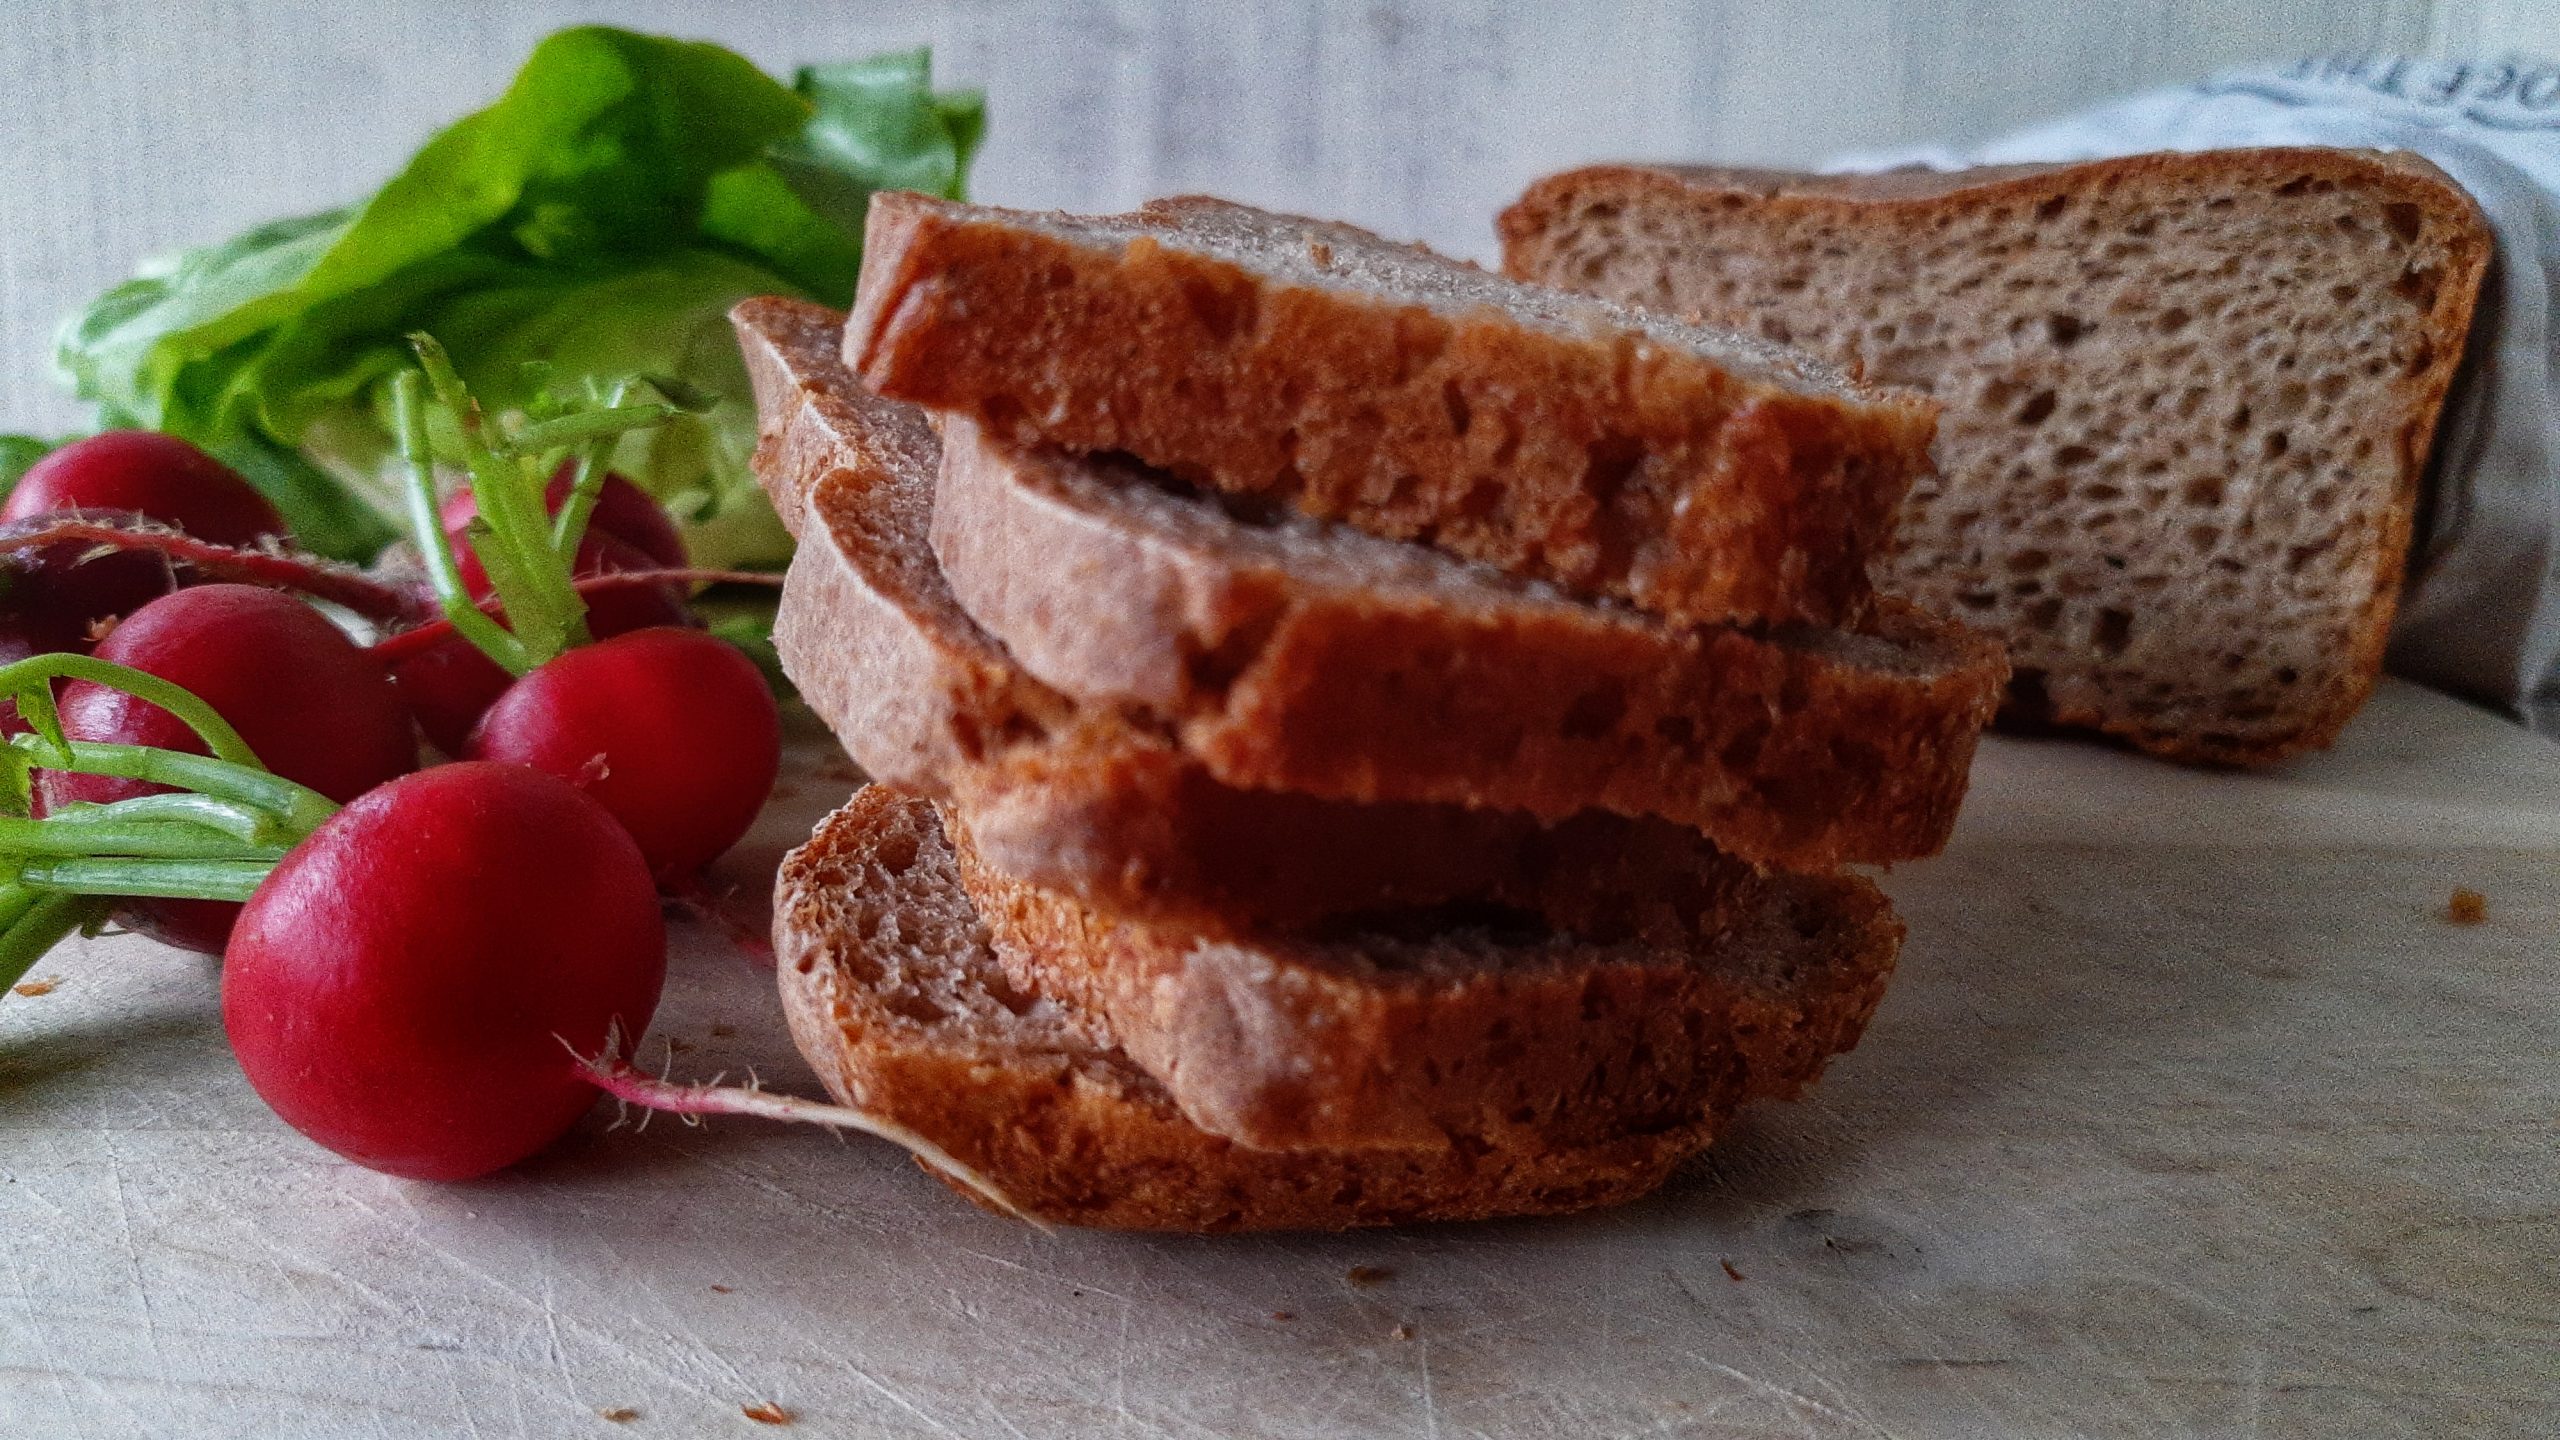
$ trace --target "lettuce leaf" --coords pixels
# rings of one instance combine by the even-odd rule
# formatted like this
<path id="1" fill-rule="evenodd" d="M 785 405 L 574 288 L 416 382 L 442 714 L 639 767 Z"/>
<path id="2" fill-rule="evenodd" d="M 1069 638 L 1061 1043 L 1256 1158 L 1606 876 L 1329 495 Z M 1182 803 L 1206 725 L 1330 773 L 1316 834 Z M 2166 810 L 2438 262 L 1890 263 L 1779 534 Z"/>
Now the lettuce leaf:
<path id="1" fill-rule="evenodd" d="M 546 38 L 498 101 L 439 132 L 375 195 L 351 207 L 268 223 L 220 243 L 153 263 L 67 320 L 58 340 L 58 367 L 105 425 L 147 425 L 183 435 L 227 458 L 275 501 L 306 546 L 341 558 L 366 559 L 395 534 L 387 383 L 409 360 L 402 336 L 423 328 L 445 343 L 468 384 L 494 409 L 522 407 L 546 388 L 662 376 L 711 398 L 708 408 L 625 442 L 612 463 L 676 512 L 703 565 L 778 565 L 789 545 L 746 469 L 755 439 L 751 398 L 723 317 L 739 298 L 773 292 L 847 304 L 859 266 L 862 217 L 874 189 L 908 187 L 959 198 L 985 121 L 976 92 L 933 92 L 925 50 L 802 70 L 788 88 L 720 46 L 586 26 Z"/>

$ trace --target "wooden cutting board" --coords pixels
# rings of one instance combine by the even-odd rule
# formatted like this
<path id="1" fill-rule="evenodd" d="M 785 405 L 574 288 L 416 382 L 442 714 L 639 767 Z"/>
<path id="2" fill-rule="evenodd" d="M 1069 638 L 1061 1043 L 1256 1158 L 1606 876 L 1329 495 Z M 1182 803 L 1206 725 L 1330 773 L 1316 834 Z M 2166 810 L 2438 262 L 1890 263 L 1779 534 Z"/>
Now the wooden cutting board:
<path id="1" fill-rule="evenodd" d="M 1655 1199 L 1589 1218 L 1346 1236 L 1216 1239 L 1038 1234 L 975 1211 L 880 1144 L 734 1121 L 612 1130 L 610 1110 L 540 1163 L 474 1186 L 416 1186 L 349 1168 L 280 1127 L 245 1089 L 221 1044 L 213 967 L 129 937 L 90 942 L 45 963 L 53 991 L 0 1003 L 0 1433 L 44 1437 L 766 1434 L 741 1407 L 776 1404 L 808 1435 L 2548 1436 L 2560 1402 L 2560 749 L 2442 697 L 2392 684 L 2334 752 L 2269 775 L 2204 775 L 2070 742 L 1990 742 L 1955 847 L 1887 879 L 1912 928 L 1901 974 L 1865 1042 L 1806 1103 L 1761 1109 Z M 802 1087 L 765 971 L 709 926 L 687 926 L 651 1057 L 687 1077 L 744 1068 Z M 758 837 L 725 870 L 750 895 L 850 779 L 810 742 Z M 2456 885 L 2487 895 L 2486 923 L 2456 927 L 2443 913 Z"/>

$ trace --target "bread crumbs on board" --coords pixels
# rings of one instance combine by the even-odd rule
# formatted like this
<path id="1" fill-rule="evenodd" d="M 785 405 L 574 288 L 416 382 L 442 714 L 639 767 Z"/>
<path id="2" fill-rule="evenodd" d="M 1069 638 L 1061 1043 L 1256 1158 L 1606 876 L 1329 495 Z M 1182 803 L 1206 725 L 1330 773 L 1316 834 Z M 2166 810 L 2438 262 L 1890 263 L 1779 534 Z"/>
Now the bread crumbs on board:
<path id="1" fill-rule="evenodd" d="M 24 981 L 12 987 L 12 993 L 19 996 L 32 998 L 49 994 L 57 988 L 61 977 L 55 976 Z"/>
<path id="2" fill-rule="evenodd" d="M 758 1402 L 741 1406 L 741 1412 L 748 1419 L 764 1425 L 782 1426 L 791 1424 L 793 1417 L 786 1409 L 772 1402 Z"/>
<path id="3" fill-rule="evenodd" d="M 2483 923 L 2487 918 L 2487 900 L 2482 892 L 2466 887 L 2458 887 L 2453 890 L 2445 912 L 2445 919 L 2456 925 L 2475 925 Z"/>
<path id="4" fill-rule="evenodd" d="M 1359 1265 L 1350 1268 L 1346 1273 L 1346 1279 L 1355 1286 L 1372 1286 L 1393 1278 L 1395 1272 L 1392 1268 L 1372 1265 Z"/>
<path id="5" fill-rule="evenodd" d="M 635 1408 L 629 1407 L 600 1408 L 597 1413 L 604 1420 L 618 1424 L 626 1424 L 639 1419 L 640 1412 Z"/>

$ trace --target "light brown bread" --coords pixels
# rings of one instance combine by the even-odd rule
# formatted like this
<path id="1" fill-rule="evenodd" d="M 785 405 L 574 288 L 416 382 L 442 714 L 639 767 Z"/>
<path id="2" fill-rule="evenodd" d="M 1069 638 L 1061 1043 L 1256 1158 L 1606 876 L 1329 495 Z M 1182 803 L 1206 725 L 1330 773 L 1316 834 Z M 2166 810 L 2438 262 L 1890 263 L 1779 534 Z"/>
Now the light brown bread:
<path id="1" fill-rule="evenodd" d="M 1896 503 L 1925 462 L 1932 412 L 1913 396 L 1865 389 L 1807 359 L 1751 339 L 1531 287 L 1354 229 L 1195 197 L 1157 202 L 1130 216 L 1086 217 L 1008 211 L 887 192 L 872 201 L 858 298 L 845 335 L 846 358 L 880 394 L 974 417 L 1011 442 L 1126 454 L 1206 488 L 1300 510 L 1686 620 L 1855 621 L 1866 610 L 1868 560 L 1887 535 Z"/>
<path id="2" fill-rule="evenodd" d="M 974 856 L 964 819 L 944 811 L 964 882 L 1014 982 L 1061 1000 L 1162 1084 L 1188 1121 L 1260 1150 L 1386 1146 L 1510 1150 L 1575 1148 L 1675 1126 L 1761 1098 L 1790 1098 L 1856 1041 L 1886 984 L 1902 930 L 1873 884 L 1857 877 L 1764 876 L 1689 835 L 1606 877 L 1570 864 L 1510 886 L 1488 903 L 1367 917 L 1304 934 L 1208 939 L 1180 928 L 1111 919 L 1055 891 L 1020 883 Z"/>
<path id="3" fill-rule="evenodd" d="M 1551 831 L 1526 815 L 1421 804 L 1360 805 L 1222 785 L 1161 729 L 1103 707 L 1082 706 L 1028 676 L 958 605 L 925 540 L 940 442 L 917 408 L 869 395 L 836 358 L 841 314 L 802 301 L 753 299 L 732 315 L 757 396 L 762 431 L 755 470 L 800 541 L 778 613 L 774 640 L 803 697 L 872 777 L 966 806 L 980 851 L 1003 870 L 1109 910 L 1219 933 L 1245 925 L 1300 926 L 1340 914 L 1427 905 L 1476 896 L 1566 862 L 1599 870 L 1683 841 L 1674 828 L 1583 816 Z"/>
<path id="4" fill-rule="evenodd" d="M 959 416 L 948 417 L 932 543 L 959 601 L 1032 674 L 1087 703 L 1143 707 L 1224 783 L 1360 802 L 1431 802 L 1526 811 L 1553 820 L 1594 808 L 1692 825 L 1745 859 L 1806 869 L 1925 856 L 1941 847 L 1965 790 L 1971 752 L 2006 678 L 1998 644 L 1904 607 L 1885 607 L 1869 631 L 1675 626 L 1620 606 L 1591 603 L 1429 550 L 1290 515 L 1239 514 L 1124 465 L 1012 447 Z"/>
<path id="5" fill-rule="evenodd" d="M 1057 1224 L 1131 1229 L 1198 1231 L 1309 1229 L 1566 1212 L 1626 1201 L 1654 1187 L 1728 1117 L 1721 1111 L 1579 1148 L 1257 1152 L 1184 1121 L 1160 1086 L 1120 1053 L 1100 1043 L 1054 999 L 1014 984 L 995 960 L 930 805 L 872 785 L 821 824 L 809 842 L 786 857 L 777 879 L 774 931 L 783 1004 L 798 1048 L 836 1099 L 915 1130 L 988 1180 L 1025 1213 Z"/>
<path id="6" fill-rule="evenodd" d="M 1875 381 L 1926 391 L 1945 407 L 1935 449 L 1940 474 L 1914 487 L 1900 516 L 1898 555 L 1878 575 L 1885 587 L 1994 630 L 2011 646 L 2019 717 L 2096 728 L 2178 759 L 2257 764 L 2328 743 L 2372 689 L 2397 601 L 2416 497 L 2440 406 L 2461 354 L 2491 238 L 2476 205 L 2443 174 L 2415 157 L 2343 150 L 2270 149 L 1854 179 L 1701 168 L 1595 167 L 1542 180 L 1501 218 L 1507 270 L 1517 276 L 1758 332 L 1824 354 Z"/>

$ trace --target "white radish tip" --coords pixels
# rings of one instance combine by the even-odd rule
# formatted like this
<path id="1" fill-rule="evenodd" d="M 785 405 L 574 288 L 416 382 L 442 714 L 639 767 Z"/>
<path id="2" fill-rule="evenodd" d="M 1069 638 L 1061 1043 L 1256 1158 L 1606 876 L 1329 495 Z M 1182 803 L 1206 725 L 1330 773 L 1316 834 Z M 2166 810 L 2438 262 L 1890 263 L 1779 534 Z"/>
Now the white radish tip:
<path id="1" fill-rule="evenodd" d="M 757 1086 L 726 1086 L 715 1083 L 684 1083 L 645 1074 L 617 1058 L 619 1034 L 609 1035 L 604 1053 L 590 1058 L 569 1047 L 586 1078 L 619 1101 L 648 1111 L 675 1114 L 693 1125 L 706 1115 L 737 1115 L 824 1126 L 867 1134 L 902 1147 L 929 1166 L 958 1181 L 996 1209 L 1044 1233 L 1054 1233 L 1054 1227 L 1021 1209 L 994 1183 L 925 1136 L 903 1124 L 865 1110 L 766 1091 Z"/>

